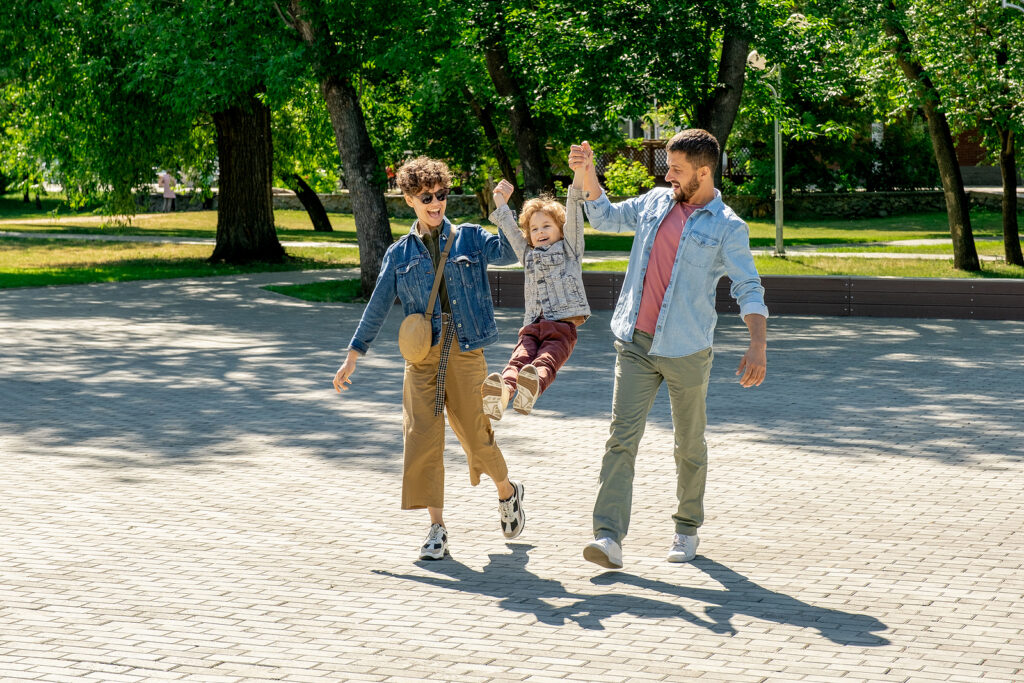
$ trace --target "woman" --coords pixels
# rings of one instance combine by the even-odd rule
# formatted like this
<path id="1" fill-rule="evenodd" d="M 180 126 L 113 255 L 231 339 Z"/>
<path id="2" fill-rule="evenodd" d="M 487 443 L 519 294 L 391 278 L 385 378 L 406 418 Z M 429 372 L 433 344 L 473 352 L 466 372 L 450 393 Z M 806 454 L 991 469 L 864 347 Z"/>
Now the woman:
<path id="1" fill-rule="evenodd" d="M 482 411 L 481 385 L 488 373 L 482 347 L 498 339 L 486 269 L 489 263 L 504 265 L 516 262 L 516 254 L 506 239 L 469 223 L 453 227 L 444 215 L 452 175 L 444 162 L 420 156 L 401 166 L 396 181 L 417 218 L 410 232 L 388 247 L 376 285 L 349 346 L 347 358 L 334 377 L 334 387 L 339 391 L 346 389 L 359 357 L 367 352 L 398 295 L 405 315 L 425 312 L 436 269 L 449 240 L 453 242 L 445 262 L 440 290 L 431 317 L 432 336 L 430 352 L 422 362 L 406 362 L 403 389 L 403 433 L 404 455 L 402 509 L 427 508 L 432 525 L 418 555 L 423 559 L 442 559 L 448 552 L 448 539 L 442 515 L 444 500 L 444 420 L 442 406 L 447 409 L 448 421 L 467 454 L 471 485 L 478 485 L 481 473 L 490 477 L 497 487 L 501 528 L 506 538 L 517 538 L 525 524 L 523 483 L 509 480 L 505 460 L 495 441 L 489 418 Z"/>

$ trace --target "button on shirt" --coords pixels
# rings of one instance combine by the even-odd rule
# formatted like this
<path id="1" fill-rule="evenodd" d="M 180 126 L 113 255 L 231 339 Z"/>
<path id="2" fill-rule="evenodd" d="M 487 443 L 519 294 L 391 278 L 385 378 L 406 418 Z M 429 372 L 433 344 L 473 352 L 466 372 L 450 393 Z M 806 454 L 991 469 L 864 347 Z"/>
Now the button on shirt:
<path id="1" fill-rule="evenodd" d="M 686 222 L 693 213 L 705 205 L 687 204 L 676 204 L 659 225 L 645 275 L 639 312 L 635 328 L 654 336 L 665 293 L 671 279 L 680 241 Z"/>

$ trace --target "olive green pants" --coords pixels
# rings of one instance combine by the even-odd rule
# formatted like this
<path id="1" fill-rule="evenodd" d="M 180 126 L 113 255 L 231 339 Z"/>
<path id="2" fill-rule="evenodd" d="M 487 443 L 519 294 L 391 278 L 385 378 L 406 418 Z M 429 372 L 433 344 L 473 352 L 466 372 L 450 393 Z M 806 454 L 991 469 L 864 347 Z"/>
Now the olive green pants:
<path id="1" fill-rule="evenodd" d="M 636 330 L 632 342 L 614 341 L 617 352 L 611 426 L 601 469 L 599 489 L 593 515 L 594 538 L 608 537 L 620 543 L 627 533 L 630 519 L 635 462 L 640 441 L 644 433 L 648 415 L 662 382 L 667 386 L 671 408 L 674 436 L 674 454 L 677 476 L 676 492 L 678 503 L 673 519 L 676 533 L 693 535 L 704 520 L 703 500 L 707 470 L 707 451 L 704 435 L 706 423 L 706 396 L 713 355 L 711 348 L 683 357 L 671 358 L 648 355 L 653 339 L 650 335 Z"/>
<path id="2" fill-rule="evenodd" d="M 441 343 L 432 347 L 424 360 L 418 363 L 406 362 L 403 387 L 403 433 L 404 455 L 402 509 L 444 507 L 444 471 L 445 415 L 434 415 L 434 408 Z M 446 373 L 444 406 L 448 421 L 468 457 L 470 481 L 473 486 L 479 484 L 481 474 L 485 474 L 497 483 L 508 477 L 506 463 L 496 443 L 490 420 L 483 412 L 481 386 L 487 375 L 487 365 L 482 349 L 460 352 L 457 343 L 451 347 Z"/>

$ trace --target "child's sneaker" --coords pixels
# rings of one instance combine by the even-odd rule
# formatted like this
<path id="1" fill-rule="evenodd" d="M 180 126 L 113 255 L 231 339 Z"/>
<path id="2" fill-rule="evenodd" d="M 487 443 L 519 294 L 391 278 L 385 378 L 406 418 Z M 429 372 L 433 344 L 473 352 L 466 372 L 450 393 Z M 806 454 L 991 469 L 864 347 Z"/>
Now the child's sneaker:
<path id="1" fill-rule="evenodd" d="M 535 403 L 539 392 L 539 377 L 536 367 L 531 364 L 527 364 L 522 367 L 519 373 L 517 383 L 517 391 L 514 402 L 514 409 L 518 412 L 525 415 L 530 414 Z"/>
<path id="2" fill-rule="evenodd" d="M 500 523 L 504 537 L 511 539 L 518 537 L 522 532 L 525 525 L 525 513 L 523 507 L 523 502 L 525 491 L 523 484 L 518 481 L 509 481 L 514 490 L 512 495 L 507 499 L 499 501 Z"/>
<path id="3" fill-rule="evenodd" d="M 500 420 L 509 401 L 511 392 L 499 373 L 491 373 L 484 381 L 482 385 L 481 390 L 483 405 L 483 412 L 494 420 Z"/>
<path id="4" fill-rule="evenodd" d="M 420 550 L 419 558 L 422 560 L 439 560 L 444 558 L 448 553 L 447 533 L 445 528 L 441 525 L 436 523 L 431 525 L 429 532 Z"/>

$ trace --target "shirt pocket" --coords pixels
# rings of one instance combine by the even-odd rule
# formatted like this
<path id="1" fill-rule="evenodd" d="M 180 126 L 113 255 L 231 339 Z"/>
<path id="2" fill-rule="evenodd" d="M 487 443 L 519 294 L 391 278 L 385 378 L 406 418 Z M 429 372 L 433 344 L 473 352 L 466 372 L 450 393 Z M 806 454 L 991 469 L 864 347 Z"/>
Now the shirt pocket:
<path id="1" fill-rule="evenodd" d="M 685 242 L 681 257 L 689 264 L 702 267 L 709 267 L 718 252 L 720 244 L 720 239 L 692 229 L 685 236 Z"/>
<path id="2" fill-rule="evenodd" d="M 430 291 L 424 292 L 424 282 L 433 275 L 432 263 L 426 258 L 418 257 L 397 266 L 396 271 L 398 297 L 405 304 L 410 305 L 421 312 L 426 306 L 426 299 Z"/>
<path id="3" fill-rule="evenodd" d="M 483 283 L 483 279 L 485 276 L 483 264 L 480 252 L 475 252 L 470 254 L 460 254 L 449 260 L 446 268 L 454 269 L 453 276 L 457 273 L 458 281 L 468 290 L 479 288 Z"/>
<path id="4" fill-rule="evenodd" d="M 534 251 L 534 259 L 535 268 L 539 271 L 545 273 L 563 269 L 565 261 L 565 256 L 564 251 L 559 250 L 557 251 Z"/>

